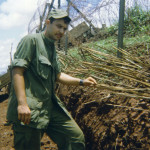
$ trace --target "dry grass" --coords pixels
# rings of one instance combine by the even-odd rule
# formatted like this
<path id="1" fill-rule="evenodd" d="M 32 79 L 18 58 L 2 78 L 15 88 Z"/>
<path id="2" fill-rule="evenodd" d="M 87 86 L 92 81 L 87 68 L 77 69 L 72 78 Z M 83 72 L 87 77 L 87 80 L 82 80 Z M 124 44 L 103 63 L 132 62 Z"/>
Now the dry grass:
<path id="1" fill-rule="evenodd" d="M 89 75 L 95 78 L 98 82 L 97 89 L 102 90 L 107 90 L 107 92 L 114 94 L 121 95 L 127 97 L 131 97 L 143 99 L 150 99 L 150 85 L 149 81 L 150 73 L 149 69 L 150 63 L 147 61 L 144 62 L 141 58 L 133 55 L 126 51 L 126 50 L 114 48 L 119 51 L 123 54 L 121 59 L 117 57 L 113 54 L 107 54 L 88 47 L 83 47 L 83 46 L 79 48 L 79 53 L 81 58 L 80 62 L 77 58 L 70 56 L 72 55 L 63 55 L 65 54 L 59 52 L 60 60 L 63 70 L 64 71 L 71 74 L 78 76 L 89 76 Z"/>

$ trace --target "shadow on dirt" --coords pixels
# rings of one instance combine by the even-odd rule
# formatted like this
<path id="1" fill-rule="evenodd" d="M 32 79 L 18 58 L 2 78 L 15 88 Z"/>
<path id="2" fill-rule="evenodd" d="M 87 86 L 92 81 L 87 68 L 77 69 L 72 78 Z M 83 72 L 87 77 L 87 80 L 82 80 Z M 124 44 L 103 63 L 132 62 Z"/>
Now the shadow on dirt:
<path id="1" fill-rule="evenodd" d="M 0 96 L 0 103 L 7 99 L 8 99 L 9 95 L 7 94 L 3 94 L 1 95 Z"/>

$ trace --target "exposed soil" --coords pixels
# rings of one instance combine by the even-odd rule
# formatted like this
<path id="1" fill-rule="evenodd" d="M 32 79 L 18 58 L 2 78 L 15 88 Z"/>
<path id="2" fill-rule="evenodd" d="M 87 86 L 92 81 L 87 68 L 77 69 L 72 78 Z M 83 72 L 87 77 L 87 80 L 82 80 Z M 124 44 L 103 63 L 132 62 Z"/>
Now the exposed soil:
<path id="1" fill-rule="evenodd" d="M 86 141 L 86 150 L 117 150 L 121 149 L 126 150 L 150 150 L 150 115 L 149 111 L 150 107 L 150 100 L 142 100 L 130 98 L 121 97 L 110 94 L 106 91 L 99 91 L 95 88 L 90 89 L 90 88 L 81 87 L 81 88 L 69 86 L 59 86 L 57 92 L 62 101 L 65 103 L 67 108 L 78 123 L 85 135 Z M 0 102 L 0 150 L 13 150 L 13 133 L 10 126 L 6 125 L 6 113 L 8 100 L 7 99 L 7 95 L 4 96 L 1 91 Z M 43 150 L 47 149 L 48 150 L 57 150 L 57 146 L 45 135 L 44 136 L 41 143 L 41 147 Z"/>
<path id="2" fill-rule="evenodd" d="M 106 91 L 97 91 L 97 89 L 82 88 L 72 87 L 64 87 L 59 89 L 59 95 L 66 105 L 68 109 L 72 114 L 72 115 L 78 123 L 82 129 L 85 135 L 86 141 L 86 150 L 117 150 L 119 149 L 132 150 L 138 149 L 143 150 L 150 150 L 150 118 L 149 120 L 150 114 L 149 110 L 150 108 L 150 100 L 145 101 L 145 100 L 134 99 L 132 98 L 120 97 L 110 94 Z"/>
<path id="3" fill-rule="evenodd" d="M 3 100 L 8 96 L 6 95 L 1 95 L 3 94 L 1 91 L 0 100 L 0 150 L 12 150 L 13 142 L 13 133 L 11 129 L 11 126 L 7 126 L 6 123 L 6 116 L 7 106 L 8 100 Z"/>

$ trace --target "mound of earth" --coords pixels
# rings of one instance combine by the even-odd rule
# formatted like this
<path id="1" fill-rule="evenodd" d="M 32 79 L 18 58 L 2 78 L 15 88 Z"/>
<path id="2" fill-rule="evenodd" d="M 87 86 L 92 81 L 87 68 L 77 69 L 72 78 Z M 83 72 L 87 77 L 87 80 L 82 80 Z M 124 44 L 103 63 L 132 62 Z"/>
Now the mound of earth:
<path id="1" fill-rule="evenodd" d="M 93 89 L 82 87 L 84 88 L 72 87 L 64 87 L 58 90 L 59 96 L 65 104 L 67 108 L 71 113 L 73 117 L 78 123 L 82 129 L 85 135 L 86 141 L 86 150 L 103 150 L 101 149 L 107 150 L 116 149 L 114 150 L 121 149 L 132 150 L 136 149 L 145 150 L 149 150 L 150 146 L 150 111 L 149 113 L 150 105 L 150 100 L 146 100 L 122 97 L 110 94 L 106 91 L 99 91 L 93 87 Z"/>
<path id="2" fill-rule="evenodd" d="M 150 147 L 150 111 L 149 113 L 150 105 L 150 100 L 146 101 L 142 99 L 138 99 L 122 97 L 110 94 L 106 91 L 99 91 L 95 88 L 80 87 L 66 86 L 61 86 L 61 84 L 57 90 L 57 93 L 60 98 L 65 104 L 68 109 L 83 131 L 85 135 L 86 143 L 86 150 L 103 150 L 101 149 L 110 150 L 117 150 L 119 149 L 132 150 L 138 149 L 143 150 L 148 150 Z M 7 124 L 6 119 L 7 104 L 8 104 L 7 96 L 1 93 L 0 102 L 0 146 L 0 150 L 13 150 L 13 134 L 12 129 L 11 131 L 12 126 Z M 41 146 L 42 150 L 57 150 L 57 145 L 45 134 L 41 142 Z"/>

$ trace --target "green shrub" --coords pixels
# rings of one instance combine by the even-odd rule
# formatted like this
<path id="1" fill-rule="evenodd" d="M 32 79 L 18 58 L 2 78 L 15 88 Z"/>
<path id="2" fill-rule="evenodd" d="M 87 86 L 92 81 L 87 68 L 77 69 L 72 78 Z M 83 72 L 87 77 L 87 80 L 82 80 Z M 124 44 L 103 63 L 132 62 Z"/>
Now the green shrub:
<path id="1" fill-rule="evenodd" d="M 136 6 L 132 8 L 128 8 L 125 14 L 124 24 L 125 32 L 125 33 L 129 35 L 134 36 L 142 32 L 144 33 L 148 31 L 149 30 L 148 25 L 149 27 L 150 16 L 150 12 L 144 11 L 141 7 L 137 5 L 138 6 Z"/>
<path id="2" fill-rule="evenodd" d="M 136 5 L 135 7 L 128 8 L 125 13 L 124 24 L 124 33 L 125 35 L 134 36 L 142 33 L 146 33 L 149 32 L 150 24 L 149 26 L 150 18 L 150 11 L 144 11 L 140 6 Z M 108 31 L 110 34 L 111 35 L 115 34 L 118 29 L 118 23 L 115 23 L 114 25 L 108 28 Z"/>

